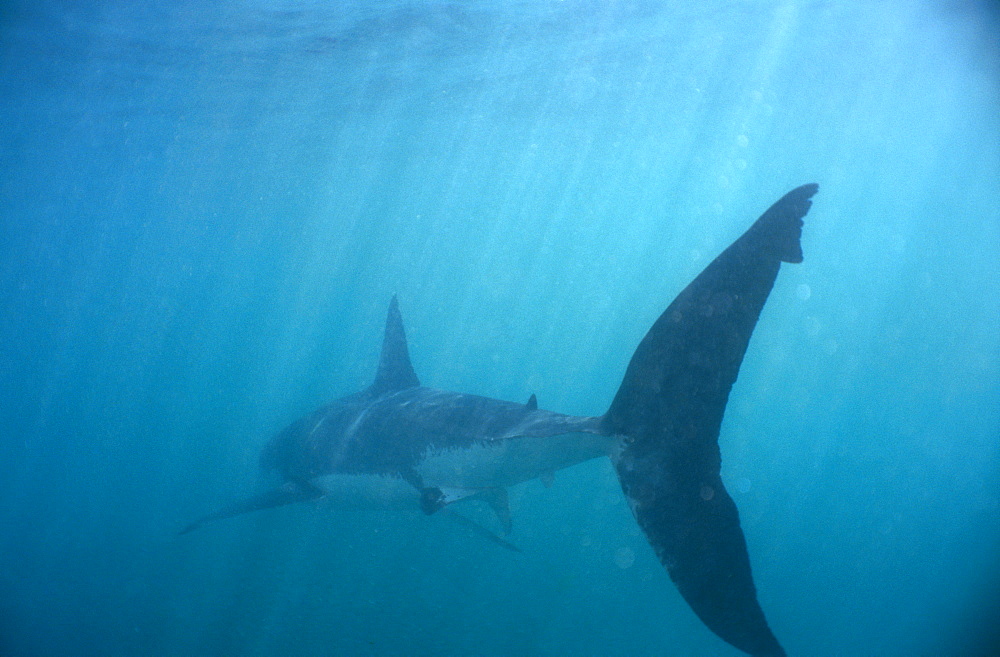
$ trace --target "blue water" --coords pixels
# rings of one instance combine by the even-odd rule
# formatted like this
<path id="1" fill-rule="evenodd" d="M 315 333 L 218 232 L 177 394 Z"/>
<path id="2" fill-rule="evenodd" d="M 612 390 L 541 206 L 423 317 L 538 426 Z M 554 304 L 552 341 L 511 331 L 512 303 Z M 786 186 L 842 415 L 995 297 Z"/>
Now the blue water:
<path id="1" fill-rule="evenodd" d="M 373 376 L 386 304 L 398 293 L 416 370 L 426 385 L 519 401 L 536 392 L 542 408 L 581 415 L 605 411 L 637 341 L 676 293 L 773 201 L 802 182 L 822 185 L 804 229 L 805 263 L 784 267 L 755 334 L 722 428 L 723 476 L 740 508 L 762 604 L 777 635 L 791 655 L 997 655 L 1000 597 L 1000 22 L 993 4 L 956 1 L 505 2 L 77 1 L 4 2 L 0 14 L 0 653 L 4 655 L 736 655 L 689 612 L 633 521 L 608 463 L 596 460 L 559 473 L 551 489 L 533 481 L 511 491 L 516 555 L 439 516 L 305 504 L 238 518 L 178 538 L 185 523 L 256 488 L 258 452 L 275 430 L 324 402 L 367 385 Z"/>

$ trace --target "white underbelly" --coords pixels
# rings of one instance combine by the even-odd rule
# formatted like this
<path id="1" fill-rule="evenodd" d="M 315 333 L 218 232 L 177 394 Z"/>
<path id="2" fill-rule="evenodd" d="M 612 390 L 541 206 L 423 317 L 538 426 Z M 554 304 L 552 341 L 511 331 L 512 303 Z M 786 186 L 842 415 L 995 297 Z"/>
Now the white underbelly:
<path id="1" fill-rule="evenodd" d="M 598 435 L 578 433 L 539 438 L 524 437 L 479 444 L 468 448 L 430 451 L 415 469 L 424 486 L 466 491 L 470 494 L 477 490 L 508 487 L 534 479 L 548 477 L 556 471 L 594 458 L 610 455 L 618 439 Z M 347 508 L 364 509 L 415 509 L 420 507 L 420 491 L 399 476 L 364 474 L 331 474 L 315 478 L 310 481 L 324 491 L 324 502 Z"/>
<path id="2" fill-rule="evenodd" d="M 388 509 L 406 509 L 410 510 L 419 508 L 420 494 L 413 486 L 399 477 L 379 475 L 362 475 L 332 474 L 314 478 L 311 482 L 324 491 L 323 501 L 340 507 L 369 510 Z"/>
<path id="3" fill-rule="evenodd" d="M 546 437 L 521 437 L 481 443 L 468 448 L 435 450 L 427 453 L 415 469 L 427 487 L 474 489 L 508 487 L 533 479 L 550 475 L 560 469 L 602 456 L 609 456 L 617 443 L 617 438 L 583 433 L 573 433 Z"/>

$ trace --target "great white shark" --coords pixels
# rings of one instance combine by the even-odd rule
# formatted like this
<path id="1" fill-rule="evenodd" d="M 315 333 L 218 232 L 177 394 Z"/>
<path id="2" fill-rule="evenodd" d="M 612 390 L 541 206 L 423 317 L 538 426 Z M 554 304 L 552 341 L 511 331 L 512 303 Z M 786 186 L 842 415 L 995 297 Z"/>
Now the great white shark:
<path id="1" fill-rule="evenodd" d="M 547 482 L 555 471 L 598 457 L 610 457 L 633 515 L 684 599 L 708 628 L 726 642 L 755 657 L 785 656 L 758 603 L 746 544 L 735 505 L 720 477 L 721 457 L 718 439 L 724 411 L 755 325 L 782 263 L 802 262 L 801 228 L 818 185 L 808 183 L 789 192 L 774 204 L 695 278 L 659 317 L 637 347 L 610 407 L 601 416 L 577 417 L 539 409 L 534 395 L 524 404 L 423 387 L 412 367 L 397 299 L 390 301 L 377 373 L 371 387 L 335 401 L 292 423 L 272 439 L 261 455 L 262 468 L 278 472 L 283 483 L 273 490 L 235 503 L 190 524 L 182 533 L 195 529 L 205 522 L 322 497 L 338 486 L 356 486 L 360 479 L 376 489 L 404 489 L 427 515 L 467 498 L 487 500 L 505 527 L 510 525 L 506 488 L 537 478 Z"/>

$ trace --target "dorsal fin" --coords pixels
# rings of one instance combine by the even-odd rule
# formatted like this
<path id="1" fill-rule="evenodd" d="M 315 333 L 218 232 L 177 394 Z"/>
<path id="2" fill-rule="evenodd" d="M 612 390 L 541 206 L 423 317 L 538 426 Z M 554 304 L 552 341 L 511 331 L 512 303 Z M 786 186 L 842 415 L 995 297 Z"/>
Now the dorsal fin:
<path id="1" fill-rule="evenodd" d="M 369 391 L 374 394 L 379 395 L 421 385 L 411 364 L 401 316 L 398 306 L 397 297 L 393 295 L 388 310 L 382 349 L 376 378 Z"/>
<path id="2" fill-rule="evenodd" d="M 538 405 L 536 396 L 533 392 L 529 398 L 529 399 L 525 405 L 526 410 L 533 411 L 538 409 Z"/>

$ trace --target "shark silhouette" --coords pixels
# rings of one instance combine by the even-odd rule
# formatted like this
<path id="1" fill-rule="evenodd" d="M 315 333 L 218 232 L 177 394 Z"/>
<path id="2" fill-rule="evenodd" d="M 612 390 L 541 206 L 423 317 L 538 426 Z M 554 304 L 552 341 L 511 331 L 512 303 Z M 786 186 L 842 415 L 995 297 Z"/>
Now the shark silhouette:
<path id="1" fill-rule="evenodd" d="M 789 192 L 772 206 L 678 295 L 639 343 L 607 413 L 596 417 L 576 417 L 539 409 L 534 395 L 524 404 L 422 387 L 412 367 L 397 299 L 391 299 L 377 374 L 370 388 L 332 402 L 285 428 L 271 440 L 261 455 L 261 467 L 278 472 L 284 483 L 280 487 L 234 504 L 188 525 L 183 534 L 209 521 L 322 497 L 340 482 L 365 480 L 375 487 L 404 489 L 427 515 L 467 498 L 487 500 L 506 529 L 510 522 L 506 488 L 538 477 L 546 482 L 555 471 L 596 457 L 610 457 L 635 518 L 683 597 L 706 626 L 726 642 L 755 657 L 785 656 L 758 603 L 747 548 L 736 507 L 720 477 L 721 458 L 718 437 L 725 408 L 754 328 L 782 262 L 801 263 L 800 231 L 818 185 L 808 183 Z"/>

